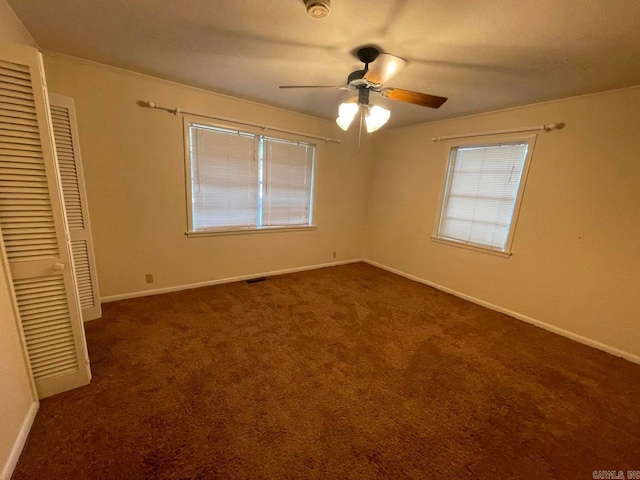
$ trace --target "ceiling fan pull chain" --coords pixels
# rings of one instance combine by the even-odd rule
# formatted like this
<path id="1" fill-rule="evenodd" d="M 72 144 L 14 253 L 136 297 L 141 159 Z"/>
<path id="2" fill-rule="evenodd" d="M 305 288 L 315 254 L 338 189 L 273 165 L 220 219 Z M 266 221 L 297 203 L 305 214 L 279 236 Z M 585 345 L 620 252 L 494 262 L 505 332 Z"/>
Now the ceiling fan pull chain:
<path id="1" fill-rule="evenodd" d="M 363 125 L 364 112 L 363 109 L 360 109 L 360 117 L 359 126 L 358 145 L 357 151 L 359 154 L 360 150 L 361 140 Z"/>

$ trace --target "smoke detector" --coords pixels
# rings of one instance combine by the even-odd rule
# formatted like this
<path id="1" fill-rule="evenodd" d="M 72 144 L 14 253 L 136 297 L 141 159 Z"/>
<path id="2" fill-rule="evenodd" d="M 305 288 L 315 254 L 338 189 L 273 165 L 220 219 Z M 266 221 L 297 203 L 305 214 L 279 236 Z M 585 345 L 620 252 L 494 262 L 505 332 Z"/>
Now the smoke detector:
<path id="1" fill-rule="evenodd" d="M 314 18 L 318 19 L 326 17 L 330 11 L 330 0 L 305 0 L 305 5 L 309 14 Z"/>

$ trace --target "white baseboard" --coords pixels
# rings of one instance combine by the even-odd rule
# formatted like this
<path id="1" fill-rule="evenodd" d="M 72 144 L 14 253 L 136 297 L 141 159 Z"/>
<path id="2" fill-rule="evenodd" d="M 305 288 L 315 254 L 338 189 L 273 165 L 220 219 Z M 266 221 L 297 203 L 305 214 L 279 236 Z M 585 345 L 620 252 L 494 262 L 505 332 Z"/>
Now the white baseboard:
<path id="1" fill-rule="evenodd" d="M 34 401 L 30 407 L 24 420 L 21 428 L 12 448 L 9 456 L 0 474 L 0 480 L 10 480 L 22 452 L 29 433 L 36 415 L 39 405 L 38 401 Z"/>
<path id="2" fill-rule="evenodd" d="M 373 261 L 364 258 L 363 262 L 409 279 L 432 287 L 490 309 L 510 316 L 543 329 L 586 345 L 625 359 L 634 363 L 640 364 L 640 356 L 635 355 L 630 353 L 585 337 L 524 315 L 490 303 L 435 283 Z"/>
<path id="3" fill-rule="evenodd" d="M 120 300 L 161 294 L 215 285 L 234 282 L 247 280 L 255 278 L 273 276 L 328 267 L 353 263 L 362 262 L 361 258 L 347 260 L 313 265 L 266 272 L 254 273 L 246 275 L 226 278 L 190 284 L 174 286 L 157 289 L 134 292 L 103 297 L 101 297 L 101 303 L 106 303 Z"/>

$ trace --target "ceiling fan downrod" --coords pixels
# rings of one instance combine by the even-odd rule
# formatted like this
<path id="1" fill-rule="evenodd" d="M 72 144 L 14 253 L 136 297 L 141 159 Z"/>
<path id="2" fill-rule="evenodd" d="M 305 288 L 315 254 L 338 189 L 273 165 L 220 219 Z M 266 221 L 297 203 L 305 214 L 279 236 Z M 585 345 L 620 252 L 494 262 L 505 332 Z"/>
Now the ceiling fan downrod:
<path id="1" fill-rule="evenodd" d="M 361 82 L 369 70 L 369 64 L 373 62 L 379 55 L 379 50 L 374 47 L 362 47 L 357 52 L 357 56 L 359 60 L 365 64 L 364 69 L 355 71 L 348 75 L 347 85 L 355 85 L 360 92 L 368 86 Z M 367 97 L 367 105 L 368 103 L 368 95 Z"/>

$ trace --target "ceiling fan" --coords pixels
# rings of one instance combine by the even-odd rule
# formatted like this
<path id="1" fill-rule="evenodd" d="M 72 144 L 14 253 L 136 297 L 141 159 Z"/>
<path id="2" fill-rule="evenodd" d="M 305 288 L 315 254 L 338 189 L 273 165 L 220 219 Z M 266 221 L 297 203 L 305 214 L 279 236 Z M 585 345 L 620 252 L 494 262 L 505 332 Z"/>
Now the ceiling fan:
<path id="1" fill-rule="evenodd" d="M 432 108 L 438 108 L 448 99 L 446 98 L 392 87 L 384 87 L 383 84 L 402 70 L 406 66 L 407 61 L 394 55 L 382 53 L 375 47 L 363 47 L 357 50 L 357 57 L 365 64 L 364 69 L 355 71 L 348 75 L 347 85 L 339 86 L 321 86 L 317 85 L 309 86 L 280 86 L 281 89 L 306 88 L 332 88 L 357 92 L 357 97 L 352 98 L 349 102 L 340 104 L 339 115 L 336 121 L 340 128 L 346 131 L 358 112 L 360 112 L 360 124 L 364 119 L 368 133 L 376 131 L 390 119 L 390 111 L 382 107 L 370 104 L 369 98 L 371 91 L 385 98 Z"/>

